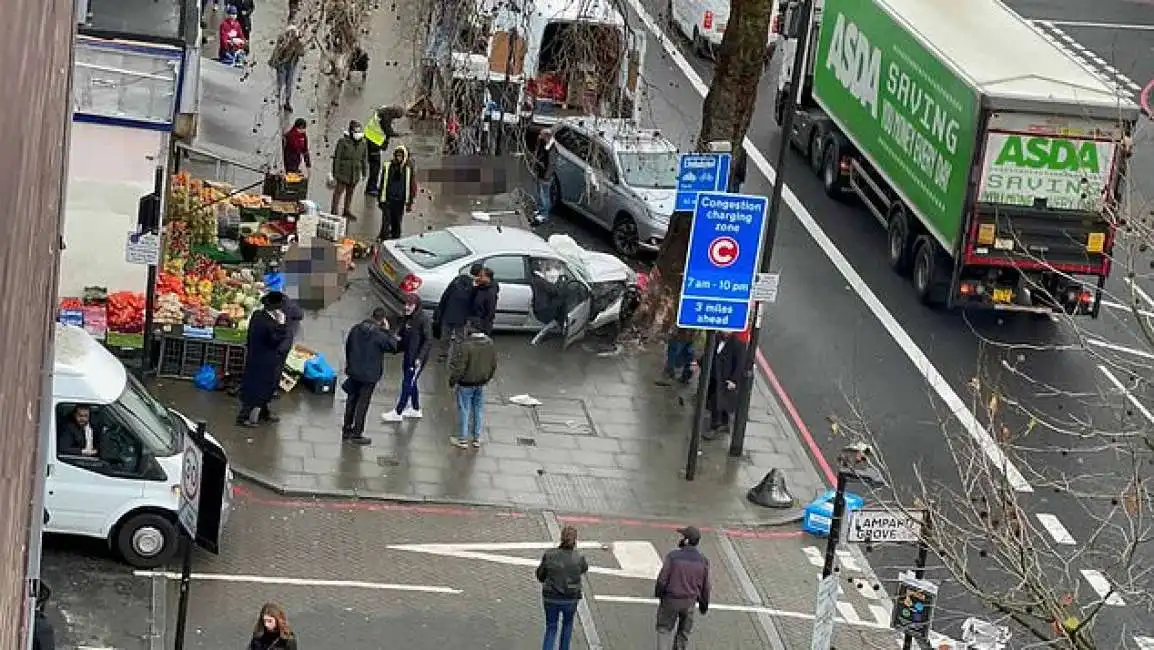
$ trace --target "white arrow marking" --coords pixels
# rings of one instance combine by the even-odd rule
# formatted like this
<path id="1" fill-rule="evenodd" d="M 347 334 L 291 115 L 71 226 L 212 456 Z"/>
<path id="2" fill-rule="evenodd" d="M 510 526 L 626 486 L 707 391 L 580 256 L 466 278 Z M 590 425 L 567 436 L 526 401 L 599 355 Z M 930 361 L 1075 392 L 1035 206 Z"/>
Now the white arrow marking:
<path id="1" fill-rule="evenodd" d="M 1134 639 L 1138 647 L 1138 650 L 1154 650 L 1154 637 L 1135 636 Z"/>
<path id="2" fill-rule="evenodd" d="M 515 542 L 507 543 L 414 544 L 387 546 L 392 550 L 399 550 L 466 559 L 473 559 L 518 566 L 537 567 L 540 559 L 509 556 L 493 553 L 495 551 L 542 550 L 556 547 L 556 542 Z M 662 560 L 652 543 L 644 541 L 616 541 L 607 545 L 597 542 L 578 542 L 577 548 L 587 550 L 593 549 L 610 550 L 621 568 L 590 567 L 589 572 L 611 576 L 646 579 L 654 579 L 660 571 Z"/>

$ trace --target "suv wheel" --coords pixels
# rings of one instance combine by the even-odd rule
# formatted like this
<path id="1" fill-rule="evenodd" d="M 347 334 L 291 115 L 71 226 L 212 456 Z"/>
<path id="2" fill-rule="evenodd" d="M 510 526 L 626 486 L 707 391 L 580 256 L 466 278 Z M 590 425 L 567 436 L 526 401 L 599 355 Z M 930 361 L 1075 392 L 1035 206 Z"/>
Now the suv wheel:
<path id="1" fill-rule="evenodd" d="M 179 543 L 179 535 L 175 523 L 161 515 L 147 512 L 132 516 L 123 522 L 118 530 L 115 541 L 115 548 L 128 564 L 139 569 L 150 569 L 166 565 L 174 554 Z"/>
<path id="2" fill-rule="evenodd" d="M 640 245 L 638 228 L 633 218 L 628 215 L 620 215 L 614 222 L 611 232 L 614 248 L 621 255 L 627 257 L 635 256 L 639 252 Z"/>

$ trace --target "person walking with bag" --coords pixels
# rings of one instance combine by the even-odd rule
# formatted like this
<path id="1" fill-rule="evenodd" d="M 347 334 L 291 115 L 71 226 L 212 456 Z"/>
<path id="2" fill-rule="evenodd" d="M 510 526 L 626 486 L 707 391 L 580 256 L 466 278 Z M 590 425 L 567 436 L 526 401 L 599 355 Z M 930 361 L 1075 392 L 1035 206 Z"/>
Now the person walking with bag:
<path id="1" fill-rule="evenodd" d="M 418 419 L 422 417 L 419 392 L 417 382 L 429 356 L 432 343 L 432 327 L 427 315 L 423 312 L 420 297 L 411 293 L 405 295 L 404 316 L 397 331 L 399 342 L 399 350 L 403 355 L 403 373 L 399 399 L 394 409 L 381 415 L 384 422 L 399 422 L 406 418 Z"/>
<path id="2" fill-rule="evenodd" d="M 466 323 L 462 341 L 452 347 L 449 365 L 449 386 L 455 390 L 459 419 L 459 433 L 457 437 L 450 436 L 451 443 L 460 448 L 467 448 L 472 438 L 472 446 L 478 449 L 481 445 L 480 438 L 483 425 L 483 410 L 484 388 L 492 380 L 498 366 L 495 346 L 491 338 L 484 333 L 478 320 L 471 317 Z"/>
<path id="3" fill-rule="evenodd" d="M 693 607 L 697 607 L 703 616 L 707 613 L 710 600 L 711 584 L 708 559 L 698 549 L 702 534 L 696 527 L 688 526 L 677 530 L 681 537 L 677 549 L 667 554 L 655 584 L 654 595 L 659 601 L 656 617 L 657 650 L 686 650 L 694 621 Z"/>
<path id="4" fill-rule="evenodd" d="M 390 332 L 385 308 L 377 307 L 370 317 L 352 328 L 346 338 L 345 351 L 345 371 L 347 378 L 341 387 L 347 395 L 347 399 L 342 428 L 342 440 L 357 445 L 369 445 L 371 440 L 363 435 L 366 415 L 371 402 L 373 391 L 383 375 L 384 355 L 397 350 L 397 338 Z"/>
<path id="5" fill-rule="evenodd" d="M 296 83 L 296 74 L 299 63 L 305 52 L 305 46 L 295 25 L 290 24 L 278 38 L 268 63 L 275 70 L 278 104 L 283 110 L 291 113 L 293 109 L 291 102 L 293 90 Z"/>
<path id="6" fill-rule="evenodd" d="M 536 571 L 536 576 L 541 585 L 545 619 L 545 627 L 542 650 L 569 650 L 574 619 L 579 602 L 582 597 L 582 580 L 589 567 L 585 558 L 576 550 L 577 530 L 572 525 L 562 528 L 559 547 L 545 552 Z"/>
<path id="7" fill-rule="evenodd" d="M 261 609 L 248 648 L 250 650 L 298 650 L 297 641 L 288 622 L 284 611 L 279 605 L 270 602 L 265 604 Z"/>
<path id="8" fill-rule="evenodd" d="M 354 120 L 349 123 L 348 129 L 338 141 L 334 150 L 331 177 L 334 186 L 330 213 L 355 221 L 356 217 L 350 210 L 351 202 L 355 188 L 368 173 L 368 149 L 364 137 L 364 132 L 359 122 Z M 342 212 L 337 212 L 339 205 Z"/>

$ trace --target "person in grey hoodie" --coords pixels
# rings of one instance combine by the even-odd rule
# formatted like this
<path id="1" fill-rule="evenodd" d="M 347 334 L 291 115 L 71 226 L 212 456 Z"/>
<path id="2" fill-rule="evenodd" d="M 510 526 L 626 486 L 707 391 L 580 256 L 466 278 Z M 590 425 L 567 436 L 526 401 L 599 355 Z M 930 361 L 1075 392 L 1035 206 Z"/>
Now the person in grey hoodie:
<path id="1" fill-rule="evenodd" d="M 541 584 L 545 618 L 545 628 L 542 649 L 547 650 L 569 650 L 574 619 L 578 604 L 582 596 L 582 577 L 588 570 L 588 561 L 576 550 L 577 530 L 572 525 L 562 528 L 559 547 L 545 552 L 536 571 L 536 577 Z"/>
<path id="2" fill-rule="evenodd" d="M 693 628 L 693 609 L 695 604 L 703 616 L 707 613 L 710 599 L 711 585 L 708 560 L 698 549 L 702 534 L 696 527 L 688 526 L 677 530 L 681 537 L 678 547 L 666 555 L 663 565 L 655 584 L 654 595 L 659 601 L 656 617 L 657 650 L 686 650 L 690 633 Z"/>

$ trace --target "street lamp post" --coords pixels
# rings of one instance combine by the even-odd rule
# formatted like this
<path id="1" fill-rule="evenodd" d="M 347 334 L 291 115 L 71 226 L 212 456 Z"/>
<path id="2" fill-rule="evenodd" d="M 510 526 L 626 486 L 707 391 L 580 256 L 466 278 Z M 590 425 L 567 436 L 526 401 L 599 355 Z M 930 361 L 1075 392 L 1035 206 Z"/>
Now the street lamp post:
<path id="1" fill-rule="evenodd" d="M 791 73 L 788 102 L 783 112 L 775 175 L 762 247 L 762 255 L 759 272 L 766 273 L 770 271 L 773 247 L 782 206 L 782 196 L 785 176 L 784 171 L 794 119 L 796 105 L 800 104 L 807 66 L 808 40 L 813 9 L 813 0 L 802 0 L 794 61 Z M 755 357 L 763 321 L 763 303 L 759 301 L 756 305 L 754 324 L 751 330 L 745 357 L 743 379 L 739 388 L 738 401 L 729 451 L 729 456 L 742 456 L 755 371 Z"/>

